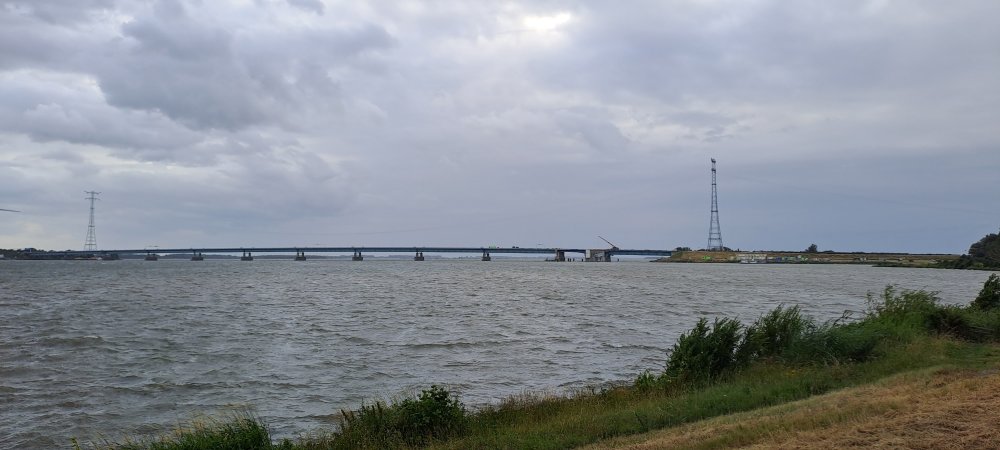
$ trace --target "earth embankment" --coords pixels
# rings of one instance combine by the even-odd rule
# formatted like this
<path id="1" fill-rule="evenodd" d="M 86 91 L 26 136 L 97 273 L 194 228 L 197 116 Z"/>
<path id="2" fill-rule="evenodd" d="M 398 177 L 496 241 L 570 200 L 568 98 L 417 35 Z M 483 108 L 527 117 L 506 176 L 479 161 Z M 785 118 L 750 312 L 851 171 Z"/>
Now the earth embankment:
<path id="1" fill-rule="evenodd" d="M 876 383 L 842 390 L 778 406 L 720 417 L 664 430 L 602 442 L 585 448 L 592 450 L 605 449 L 653 450 L 658 449 L 710 449 L 733 448 L 766 449 L 777 448 L 802 449 L 886 448 L 933 449 L 977 449 L 1000 448 L 1000 429 L 996 425 L 996 418 L 1000 416 L 1000 368 L 988 369 L 939 369 L 915 371 L 895 376 Z"/>

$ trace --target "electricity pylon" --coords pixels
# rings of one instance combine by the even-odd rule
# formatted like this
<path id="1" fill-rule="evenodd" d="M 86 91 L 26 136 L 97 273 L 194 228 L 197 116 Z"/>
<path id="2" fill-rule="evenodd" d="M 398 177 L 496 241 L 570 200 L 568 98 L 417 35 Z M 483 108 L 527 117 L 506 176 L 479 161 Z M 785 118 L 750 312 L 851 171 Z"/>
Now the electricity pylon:
<path id="1" fill-rule="evenodd" d="M 95 201 L 98 200 L 97 196 L 101 192 L 89 191 L 84 192 L 90 195 L 86 198 L 90 201 L 90 209 L 88 230 L 84 248 L 85 251 L 97 251 L 97 245 L 95 225 Z"/>
<path id="2" fill-rule="evenodd" d="M 707 249 L 715 251 L 724 250 L 721 234 L 721 230 L 719 222 L 719 217 L 717 195 L 716 170 L 716 161 L 713 157 L 711 160 L 712 165 L 711 170 L 712 179 L 711 192 L 711 210 L 710 225 Z"/>

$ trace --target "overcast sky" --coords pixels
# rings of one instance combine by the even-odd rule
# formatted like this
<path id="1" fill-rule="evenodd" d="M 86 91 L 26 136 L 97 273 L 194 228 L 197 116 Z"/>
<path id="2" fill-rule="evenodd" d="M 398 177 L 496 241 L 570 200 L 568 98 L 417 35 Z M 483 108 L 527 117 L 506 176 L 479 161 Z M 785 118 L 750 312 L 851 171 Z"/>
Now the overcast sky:
<path id="1" fill-rule="evenodd" d="M 991 0 L 809 1 L 487 1 L 179 0 L 0 0 L 0 207 L 22 212 L 0 212 L 0 248 L 82 249 L 87 234 L 89 189 L 101 192 L 95 215 L 99 248 L 337 245 L 405 245 L 602 247 L 598 234 L 625 248 L 705 247 L 710 219 L 710 157 L 718 160 L 720 222 L 724 244 L 732 248 L 801 250 L 815 242 L 821 250 L 965 253 L 971 243 L 1000 226 L 1000 2 Z"/>

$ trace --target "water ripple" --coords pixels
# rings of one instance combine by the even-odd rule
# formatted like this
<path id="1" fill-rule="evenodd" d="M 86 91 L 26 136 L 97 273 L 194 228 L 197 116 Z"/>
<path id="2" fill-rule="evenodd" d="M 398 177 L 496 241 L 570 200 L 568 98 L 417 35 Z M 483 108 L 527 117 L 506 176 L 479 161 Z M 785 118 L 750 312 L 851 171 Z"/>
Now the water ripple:
<path id="1" fill-rule="evenodd" d="M 197 415 L 253 406 L 279 436 L 295 436 L 334 423 L 339 412 L 375 398 L 390 398 L 437 383 L 452 387 L 473 407 L 527 391 L 558 392 L 626 380 L 647 369 L 663 367 L 666 349 L 699 317 L 730 316 L 747 322 L 779 304 L 801 306 L 806 313 L 826 321 L 863 307 L 865 294 L 892 283 L 904 288 L 937 290 L 945 302 L 968 303 L 989 273 L 848 266 L 763 266 L 627 263 L 611 264 L 445 261 L 411 262 L 259 261 L 249 264 L 231 261 L 161 261 L 151 264 L 140 261 L 93 262 L 0 261 L 0 448 L 66 448 L 71 437 L 85 439 L 151 433 Z"/>

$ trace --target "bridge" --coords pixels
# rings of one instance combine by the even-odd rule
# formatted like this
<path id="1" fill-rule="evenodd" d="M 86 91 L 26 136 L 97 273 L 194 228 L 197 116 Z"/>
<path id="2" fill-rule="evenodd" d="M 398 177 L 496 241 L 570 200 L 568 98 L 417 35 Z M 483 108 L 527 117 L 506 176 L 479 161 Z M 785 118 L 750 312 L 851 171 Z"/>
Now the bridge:
<path id="1" fill-rule="evenodd" d="M 354 261 L 362 261 L 364 253 L 413 253 L 415 261 L 424 261 L 424 253 L 449 253 L 482 254 L 482 261 L 490 261 L 493 254 L 538 254 L 553 255 L 552 261 L 566 261 L 566 253 L 582 254 L 584 260 L 599 262 L 610 261 L 613 256 L 652 256 L 669 257 L 673 252 L 669 250 L 641 249 L 622 249 L 615 247 L 608 249 L 562 248 L 480 247 L 378 247 L 362 246 L 360 247 L 248 247 L 125 249 L 90 251 L 75 251 L 27 252 L 23 254 L 30 259 L 84 259 L 95 258 L 116 259 L 123 255 L 146 255 L 146 259 L 153 260 L 160 254 L 191 254 L 193 260 L 202 260 L 205 253 L 214 254 L 242 254 L 241 260 L 252 260 L 254 254 L 282 253 L 295 254 L 295 260 L 305 260 L 308 254 L 335 253 L 351 253 Z"/>

